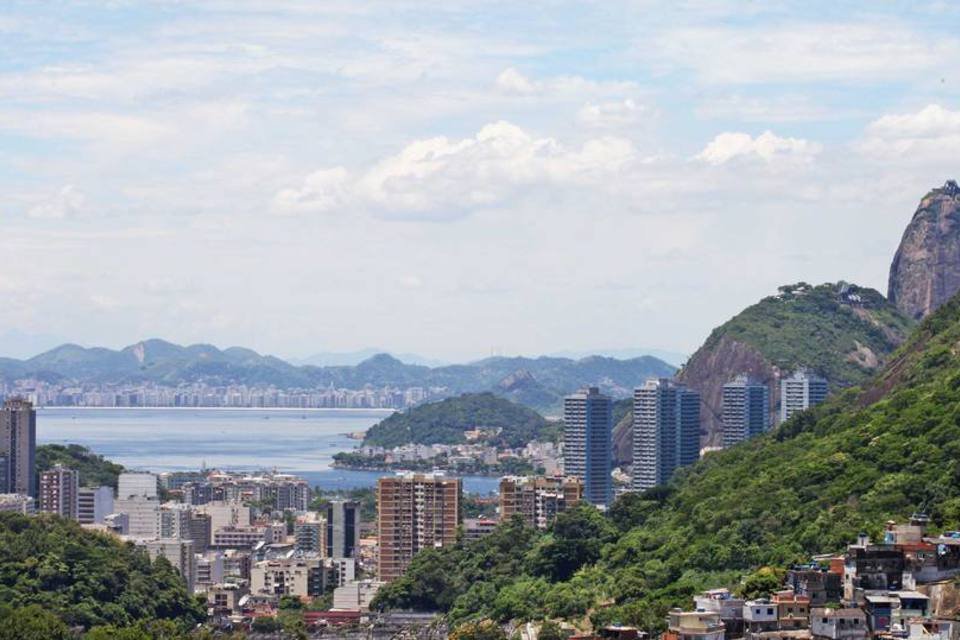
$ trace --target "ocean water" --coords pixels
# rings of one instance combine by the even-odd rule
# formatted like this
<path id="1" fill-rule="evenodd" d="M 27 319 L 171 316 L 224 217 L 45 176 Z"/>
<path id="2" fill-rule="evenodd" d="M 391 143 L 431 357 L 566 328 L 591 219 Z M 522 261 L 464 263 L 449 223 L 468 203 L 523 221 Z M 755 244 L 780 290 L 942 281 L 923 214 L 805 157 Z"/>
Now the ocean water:
<path id="1" fill-rule="evenodd" d="M 341 410 L 319 409 L 297 410 L 247 409 L 120 409 L 40 408 L 37 413 L 37 438 L 39 443 L 80 444 L 129 468 L 158 472 L 196 470 L 202 466 L 239 471 L 268 469 L 301 475 L 313 485 L 330 490 L 373 486 L 384 473 L 334 469 L 330 467 L 334 453 L 355 448 L 359 443 L 346 434 L 362 431 L 389 415 L 388 410 Z M 464 491 L 485 494 L 497 491 L 497 478 L 468 476 L 464 478 Z"/>

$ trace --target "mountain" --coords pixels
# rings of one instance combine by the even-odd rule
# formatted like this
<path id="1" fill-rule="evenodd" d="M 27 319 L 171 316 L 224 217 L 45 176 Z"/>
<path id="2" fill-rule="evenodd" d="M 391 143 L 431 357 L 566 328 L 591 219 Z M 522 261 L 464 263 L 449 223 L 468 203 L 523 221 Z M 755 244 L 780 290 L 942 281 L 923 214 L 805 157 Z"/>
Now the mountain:
<path id="1" fill-rule="evenodd" d="M 647 356 L 625 360 L 596 356 L 574 360 L 566 358 L 490 358 L 469 364 L 434 367 L 407 363 L 387 354 L 376 354 L 355 365 L 323 366 L 296 366 L 272 356 L 265 356 L 249 349 L 234 346 L 223 350 L 208 344 L 183 346 L 151 338 L 120 350 L 66 344 L 26 360 L 0 358 L 0 379 L 13 380 L 34 376 L 49 381 L 74 381 L 82 383 L 153 383 L 171 385 L 186 383 L 272 385 L 281 388 L 323 388 L 330 387 L 360 389 L 368 385 L 382 386 L 445 388 L 448 395 L 485 391 L 492 391 L 541 410 L 557 411 L 562 396 L 586 384 L 598 384 L 607 392 L 622 397 L 648 377 L 673 374 L 675 368 L 659 359 Z"/>
<path id="2" fill-rule="evenodd" d="M 904 233 L 890 269 L 888 297 L 905 315 L 919 320 L 936 309 L 960 290 L 960 188 L 955 181 L 949 179 L 943 187 L 934 189 L 924 196 Z"/>
<path id="3" fill-rule="evenodd" d="M 367 430 L 363 445 L 393 447 L 409 443 L 422 444 L 453 444 L 466 442 L 464 431 L 478 428 L 494 430 L 500 430 L 498 435 L 487 440 L 506 446 L 513 447 L 522 446 L 539 435 L 549 424 L 542 416 L 533 410 L 488 393 L 467 394 L 433 403 L 420 405 L 402 413 L 395 413 Z"/>
<path id="4" fill-rule="evenodd" d="M 604 518 L 591 509 L 567 512 L 547 534 L 531 537 L 506 526 L 491 541 L 430 552 L 416 558 L 405 576 L 377 595 L 380 605 L 430 607 L 432 597 L 457 620 L 481 618 L 535 620 L 546 615 L 578 620 L 591 610 L 594 624 L 636 624 L 649 631 L 661 630 L 666 611 L 673 606 L 689 606 L 691 595 L 705 588 L 739 585 L 743 577 L 763 566 L 784 567 L 816 554 L 841 552 L 863 530 L 876 539 L 889 519 L 902 521 L 918 511 L 929 514 L 933 531 L 960 529 L 960 411 L 960 295 L 931 315 L 890 358 L 877 375 L 788 420 L 771 432 L 722 451 L 712 453 L 680 472 L 669 486 L 621 497 Z"/>
<path id="5" fill-rule="evenodd" d="M 781 287 L 778 294 L 763 299 L 715 329 L 678 374 L 678 378 L 701 393 L 701 443 L 705 446 L 719 445 L 721 438 L 721 398 L 723 385 L 739 374 L 746 373 L 768 384 L 771 390 L 771 412 L 777 407 L 779 378 L 802 366 L 826 378 L 833 390 L 861 383 L 875 373 L 893 350 L 902 343 L 913 325 L 913 321 L 905 317 L 876 290 L 840 283 L 815 286 L 801 283 Z M 621 462 L 631 460 L 632 414 L 628 414 L 615 428 L 614 441 L 617 459 Z"/>
<path id="6" fill-rule="evenodd" d="M 304 358 L 286 358 L 289 363 L 299 366 L 308 365 L 320 367 L 331 366 L 354 366 L 373 356 L 389 352 L 385 349 L 369 348 L 360 350 L 347 352 L 322 352 L 313 354 Z M 446 366 L 448 362 L 437 359 L 424 357 L 414 353 L 390 353 L 391 356 L 406 363 L 431 367 Z"/>

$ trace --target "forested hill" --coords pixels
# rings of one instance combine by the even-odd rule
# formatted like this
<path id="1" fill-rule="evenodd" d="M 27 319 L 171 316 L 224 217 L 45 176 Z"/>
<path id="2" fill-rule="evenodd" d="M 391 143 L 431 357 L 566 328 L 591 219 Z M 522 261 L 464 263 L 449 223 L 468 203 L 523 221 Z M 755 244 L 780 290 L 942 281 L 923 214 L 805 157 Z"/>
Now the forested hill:
<path id="1" fill-rule="evenodd" d="M 118 483 L 118 477 L 124 470 L 124 466 L 110 461 L 81 445 L 73 444 L 64 445 L 56 444 L 37 445 L 36 452 L 36 470 L 38 474 L 58 464 L 79 471 L 80 486 L 109 486 L 115 489 Z"/>
<path id="2" fill-rule="evenodd" d="M 515 545 L 496 547 L 496 538 L 482 545 L 433 552 L 416 557 L 408 576 L 382 592 L 379 601 L 383 606 L 438 605 L 453 611 L 458 620 L 476 617 L 532 619 L 546 614 L 576 619 L 590 609 L 598 622 L 617 620 L 656 630 L 670 606 L 689 606 L 689 596 L 706 587 L 735 586 L 741 577 L 762 565 L 784 565 L 809 558 L 810 554 L 839 551 L 863 529 L 876 536 L 887 519 L 903 519 L 919 509 L 929 513 L 936 529 L 960 529 L 960 362 L 956 345 L 960 343 L 960 302 L 956 297 L 927 319 L 894 355 L 879 376 L 865 383 L 864 390 L 849 389 L 809 412 L 801 413 L 770 433 L 727 450 L 711 454 L 678 475 L 673 484 L 618 501 L 607 518 L 582 510 L 561 519 L 548 536 L 527 538 L 514 534 Z M 429 593 L 442 594 L 443 602 L 429 603 Z M 511 571 L 496 571 L 500 555 Z M 600 602 L 613 605 L 593 609 Z"/>
<path id="3" fill-rule="evenodd" d="M 776 295 L 769 296 L 750 306 L 714 330 L 681 370 L 678 378 L 700 392 L 702 400 L 701 423 L 702 445 L 720 445 L 721 435 L 722 387 L 736 376 L 745 373 L 767 384 L 771 390 L 771 414 L 777 409 L 779 379 L 799 368 L 807 369 L 826 378 L 832 391 L 863 383 L 882 367 L 891 353 L 906 339 L 915 324 L 876 290 L 840 282 L 814 286 L 798 283 L 781 287 Z M 618 461 L 628 461 L 630 456 L 631 423 L 627 420 L 618 425 L 615 435 Z"/>
<path id="4" fill-rule="evenodd" d="M 205 611 L 187 592 L 186 585 L 175 569 L 164 558 L 151 562 L 145 550 L 103 534 L 85 530 L 75 522 L 54 516 L 27 516 L 11 513 L 0 513 L 0 606 L 0 624 L 8 624 L 5 618 L 14 614 L 12 610 L 38 605 L 41 611 L 55 616 L 66 626 L 88 628 L 107 625 L 122 627 L 158 620 L 168 621 L 176 628 L 189 629 L 205 618 Z M 61 637 L 52 635 L 32 637 Z"/>
<path id="5" fill-rule="evenodd" d="M 489 393 L 467 394 L 433 403 L 418 406 L 401 413 L 395 413 L 369 429 L 364 440 L 364 445 L 392 447 L 410 443 L 423 444 L 453 444 L 466 442 L 464 431 L 478 428 L 491 432 L 490 436 L 483 438 L 488 442 L 511 447 L 519 447 L 538 437 L 547 437 L 550 423 L 535 411 Z"/>

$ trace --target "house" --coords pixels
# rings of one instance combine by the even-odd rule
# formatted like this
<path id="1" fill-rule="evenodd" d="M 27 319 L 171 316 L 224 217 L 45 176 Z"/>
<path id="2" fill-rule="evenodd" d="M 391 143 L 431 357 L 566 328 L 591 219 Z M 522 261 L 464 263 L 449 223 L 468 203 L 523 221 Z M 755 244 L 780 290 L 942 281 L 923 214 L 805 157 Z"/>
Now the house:
<path id="1" fill-rule="evenodd" d="M 904 588 L 905 555 L 903 551 L 894 544 L 872 544 L 866 534 L 860 534 L 857 543 L 849 546 L 845 554 L 844 573 L 844 600 L 848 603 L 861 602 L 865 591 L 880 591 L 899 590 Z"/>
<path id="2" fill-rule="evenodd" d="M 810 601 L 810 606 L 820 606 L 829 603 L 839 602 L 843 594 L 843 565 L 839 564 L 836 569 L 825 570 L 821 568 L 819 564 L 796 566 L 787 571 L 786 584 L 798 594 L 808 597 Z"/>
<path id="3" fill-rule="evenodd" d="M 810 630 L 814 640 L 866 640 L 869 632 L 864 612 L 857 608 L 830 609 L 826 608 L 812 608 L 810 614 Z"/>
<path id="4" fill-rule="evenodd" d="M 778 629 L 778 608 L 770 599 L 763 598 L 745 602 L 743 606 L 743 619 L 745 634 L 745 638 L 752 638 L 757 634 L 770 631 L 774 631 Z"/>
<path id="5" fill-rule="evenodd" d="M 722 588 L 706 591 L 694 597 L 695 607 L 698 611 L 717 612 L 726 627 L 725 638 L 741 638 L 744 630 L 744 599 L 734 598 L 728 589 Z"/>
<path id="6" fill-rule="evenodd" d="M 809 627 L 810 597 L 798 594 L 792 590 L 784 590 L 774 594 L 771 599 L 772 604 L 776 606 L 777 612 L 778 629 L 783 630 L 803 629 Z"/>
<path id="7" fill-rule="evenodd" d="M 662 636 L 662 640 L 724 640 L 725 634 L 725 626 L 718 612 L 694 611 L 683 611 L 679 609 L 672 609 L 668 615 L 668 630 Z"/>

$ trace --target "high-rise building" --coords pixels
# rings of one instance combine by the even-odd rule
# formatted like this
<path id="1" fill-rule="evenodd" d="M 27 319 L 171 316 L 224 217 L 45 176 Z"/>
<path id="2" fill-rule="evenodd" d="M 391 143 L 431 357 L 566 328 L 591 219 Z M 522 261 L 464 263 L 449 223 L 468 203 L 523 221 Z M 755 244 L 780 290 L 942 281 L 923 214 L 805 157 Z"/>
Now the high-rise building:
<path id="1" fill-rule="evenodd" d="M 729 447 L 767 431 L 770 424 L 770 393 L 767 385 L 746 375 L 741 375 L 723 386 L 722 403 L 723 447 Z"/>
<path id="2" fill-rule="evenodd" d="M 127 530 L 126 535 L 139 539 L 151 539 L 159 537 L 160 517 L 160 503 L 158 498 L 157 479 L 155 475 L 147 473 L 121 473 L 118 482 L 118 494 L 114 504 L 116 511 L 127 515 Z"/>
<path id="3" fill-rule="evenodd" d="M 359 546 L 360 524 L 360 516 L 361 506 L 359 502 L 346 500 L 336 500 L 330 502 L 327 507 L 326 520 L 326 556 L 332 558 L 356 558 Z"/>
<path id="4" fill-rule="evenodd" d="M 78 521 L 82 524 L 103 524 L 107 515 L 113 513 L 114 509 L 113 504 L 114 500 L 113 489 L 107 485 L 98 487 L 81 487 L 78 492 Z"/>
<path id="5" fill-rule="evenodd" d="M 609 506 L 612 500 L 612 404 L 609 397 L 600 393 L 598 387 L 590 387 L 564 398 L 564 475 L 582 478 L 584 488 L 583 495 L 585 501 L 602 508 Z"/>
<path id="6" fill-rule="evenodd" d="M 158 497 L 158 479 L 156 475 L 150 473 L 140 472 L 127 472 L 119 474 L 117 498 L 127 498 L 134 496 L 150 497 L 154 498 Z"/>
<path id="7" fill-rule="evenodd" d="M 462 483 L 460 479 L 447 477 L 441 474 L 405 473 L 394 476 L 380 477 L 377 488 L 379 560 L 379 577 L 381 581 L 389 582 L 401 576 L 417 553 L 423 549 L 444 547 L 455 543 L 458 529 L 461 523 Z"/>
<path id="8" fill-rule="evenodd" d="M 499 487 L 500 519 L 505 522 L 515 515 L 520 515 L 528 526 L 546 530 L 558 514 L 578 504 L 583 496 L 583 482 L 575 476 L 559 477 L 528 477 L 508 476 L 501 479 Z"/>
<path id="9" fill-rule="evenodd" d="M 797 371 L 788 378 L 783 378 L 780 383 L 781 393 L 780 418 L 782 422 L 791 417 L 794 413 L 805 410 L 812 406 L 821 403 L 826 398 L 828 391 L 828 382 L 820 377 L 804 371 Z"/>
<path id="10" fill-rule="evenodd" d="M 39 485 L 39 512 L 53 514 L 75 520 L 79 519 L 79 473 L 75 470 L 64 467 L 58 464 L 40 474 Z"/>
<path id="11" fill-rule="evenodd" d="M 305 553 L 315 553 L 323 556 L 328 550 L 330 546 L 327 543 L 328 525 L 324 518 L 316 518 L 312 519 L 302 518 L 296 521 L 294 525 L 294 529 L 295 551 Z"/>
<path id="12" fill-rule="evenodd" d="M 36 497 L 37 493 L 35 465 L 36 435 L 36 413 L 30 401 L 14 398 L 5 401 L 0 413 L 0 467 L 4 472 L 0 478 L 0 493 L 14 493 Z"/>
<path id="13" fill-rule="evenodd" d="M 633 407 L 633 489 L 640 491 L 668 482 L 678 467 L 691 464 L 699 458 L 700 397 L 698 393 L 671 379 L 650 379 L 641 387 L 635 389 Z"/>

